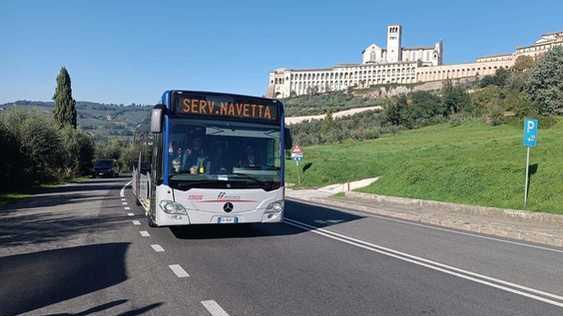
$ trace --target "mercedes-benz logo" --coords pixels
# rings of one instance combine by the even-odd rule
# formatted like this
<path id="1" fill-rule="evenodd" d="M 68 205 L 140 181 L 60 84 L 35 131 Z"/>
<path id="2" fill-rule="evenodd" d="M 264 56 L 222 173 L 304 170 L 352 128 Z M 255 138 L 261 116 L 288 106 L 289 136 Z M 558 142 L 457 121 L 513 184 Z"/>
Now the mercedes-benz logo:
<path id="1" fill-rule="evenodd" d="M 234 205 L 230 202 L 228 202 L 224 204 L 223 209 L 226 213 L 230 213 L 234 208 Z"/>

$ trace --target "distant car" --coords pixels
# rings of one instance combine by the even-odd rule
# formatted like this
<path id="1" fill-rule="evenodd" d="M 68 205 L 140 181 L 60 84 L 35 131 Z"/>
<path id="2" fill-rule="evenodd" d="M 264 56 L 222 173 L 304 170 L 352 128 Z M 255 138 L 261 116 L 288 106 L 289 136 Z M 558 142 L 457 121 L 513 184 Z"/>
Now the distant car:
<path id="1" fill-rule="evenodd" d="M 117 164 L 115 160 L 107 159 L 103 159 L 105 160 L 96 160 L 94 165 L 93 176 L 96 177 L 115 177 L 119 176 L 119 171 L 117 167 Z"/>

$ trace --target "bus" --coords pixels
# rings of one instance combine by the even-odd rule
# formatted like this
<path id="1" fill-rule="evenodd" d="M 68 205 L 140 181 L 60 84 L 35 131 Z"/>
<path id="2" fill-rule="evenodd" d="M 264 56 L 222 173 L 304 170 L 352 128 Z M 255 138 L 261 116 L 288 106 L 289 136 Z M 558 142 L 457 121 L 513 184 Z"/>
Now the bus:
<path id="1" fill-rule="evenodd" d="M 132 189 L 138 204 L 143 206 L 150 226 L 164 226 L 204 224 L 276 223 L 283 220 L 285 195 L 284 172 L 285 150 L 291 148 L 291 136 L 284 124 L 284 108 L 280 100 L 241 95 L 209 92 L 170 90 L 163 93 L 161 103 L 153 107 L 150 117 L 150 137 L 142 142 L 145 149 L 140 151 L 138 163 L 133 169 Z"/>

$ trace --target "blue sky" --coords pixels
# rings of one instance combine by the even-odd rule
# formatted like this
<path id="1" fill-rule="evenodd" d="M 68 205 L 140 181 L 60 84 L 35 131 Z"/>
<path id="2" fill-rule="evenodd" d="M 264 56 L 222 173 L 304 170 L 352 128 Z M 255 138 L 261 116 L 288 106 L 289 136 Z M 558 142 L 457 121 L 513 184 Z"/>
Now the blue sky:
<path id="1" fill-rule="evenodd" d="M 68 68 L 73 82 L 74 99 L 113 103 L 155 103 L 165 89 L 212 90 L 257 95 L 264 95 L 268 72 L 277 67 L 320 67 L 343 63 L 360 62 L 360 52 L 371 43 L 385 45 L 386 24 L 399 23 L 403 25 L 403 46 L 428 45 L 443 39 L 446 63 L 470 61 L 478 56 L 513 51 L 515 47 L 532 43 L 541 33 L 563 30 L 563 1 L 440 1 L 361 1 L 291 0 L 265 1 L 192 1 L 36 0 L 1 0 L 0 5 L 0 103 L 22 99 L 50 100 L 54 91 L 56 74 L 63 64 Z"/>

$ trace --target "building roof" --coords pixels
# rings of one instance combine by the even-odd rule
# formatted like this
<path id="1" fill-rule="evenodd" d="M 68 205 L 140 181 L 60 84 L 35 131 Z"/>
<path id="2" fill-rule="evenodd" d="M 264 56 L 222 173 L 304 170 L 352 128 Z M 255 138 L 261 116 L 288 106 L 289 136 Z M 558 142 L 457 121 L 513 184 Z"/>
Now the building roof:
<path id="1" fill-rule="evenodd" d="M 550 32 L 541 34 L 540 36 L 547 36 L 559 34 L 563 34 L 563 31 L 560 31 L 556 32 Z"/>
<path id="2" fill-rule="evenodd" d="M 512 56 L 512 53 L 499 53 L 497 54 L 482 56 L 476 58 L 477 60 L 480 59 L 486 58 L 499 57 L 508 56 Z"/>
<path id="3" fill-rule="evenodd" d="M 403 50 L 432 50 L 435 48 L 432 46 L 416 46 L 414 47 L 405 47 L 401 49 Z"/>

